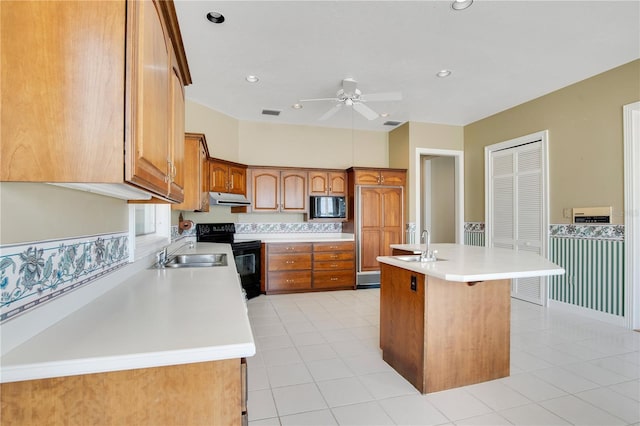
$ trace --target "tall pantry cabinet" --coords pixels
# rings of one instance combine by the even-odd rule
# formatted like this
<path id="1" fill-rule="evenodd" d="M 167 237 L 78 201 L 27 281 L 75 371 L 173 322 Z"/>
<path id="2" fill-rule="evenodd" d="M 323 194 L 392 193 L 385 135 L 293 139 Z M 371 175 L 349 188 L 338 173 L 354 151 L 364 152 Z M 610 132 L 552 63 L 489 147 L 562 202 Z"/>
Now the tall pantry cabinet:
<path id="1" fill-rule="evenodd" d="M 378 169 L 353 167 L 348 170 L 349 193 L 348 198 L 348 220 L 343 226 L 343 231 L 355 233 L 356 244 L 356 282 L 358 287 L 366 287 L 379 285 L 380 274 L 377 256 L 384 256 L 393 254 L 390 245 L 403 243 L 405 222 L 404 211 L 404 193 L 406 181 L 406 170 L 398 169 Z"/>

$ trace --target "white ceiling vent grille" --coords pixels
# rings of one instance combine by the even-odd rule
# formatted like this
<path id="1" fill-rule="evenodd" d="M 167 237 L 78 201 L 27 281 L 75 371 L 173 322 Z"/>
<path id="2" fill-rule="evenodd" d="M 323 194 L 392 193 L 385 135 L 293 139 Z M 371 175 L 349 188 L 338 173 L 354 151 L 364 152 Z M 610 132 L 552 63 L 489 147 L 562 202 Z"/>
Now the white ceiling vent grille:
<path id="1" fill-rule="evenodd" d="M 262 112 L 263 115 L 279 116 L 281 112 L 282 111 L 277 110 L 263 109 Z"/>

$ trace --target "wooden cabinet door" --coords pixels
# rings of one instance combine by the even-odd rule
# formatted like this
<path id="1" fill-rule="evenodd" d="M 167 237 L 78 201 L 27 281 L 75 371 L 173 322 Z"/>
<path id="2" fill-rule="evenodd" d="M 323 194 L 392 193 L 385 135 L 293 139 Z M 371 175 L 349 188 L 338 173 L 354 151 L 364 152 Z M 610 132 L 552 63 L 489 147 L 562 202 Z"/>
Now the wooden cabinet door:
<path id="1" fill-rule="evenodd" d="M 402 188 L 364 187 L 360 189 L 361 215 L 360 271 L 374 271 L 380 269 L 377 260 L 377 256 L 384 256 L 392 254 L 391 244 L 402 244 L 404 223 L 403 208 L 403 195 Z"/>
<path id="2" fill-rule="evenodd" d="M 281 174 L 281 212 L 307 212 L 307 193 L 306 189 L 307 185 L 307 173 L 302 171 L 283 171 Z"/>
<path id="3" fill-rule="evenodd" d="M 251 209 L 255 212 L 275 212 L 279 211 L 280 197 L 280 173 L 278 170 L 266 169 L 253 169 L 250 171 L 251 179 L 251 192 L 252 204 Z"/>
<path id="4" fill-rule="evenodd" d="M 130 3 L 131 10 L 134 44 L 138 48 L 133 50 L 131 91 L 132 101 L 132 113 L 131 126 L 133 131 L 131 149 L 127 156 L 130 164 L 125 175 L 127 180 L 137 185 L 161 194 L 168 194 L 170 175 L 170 128 L 170 66 L 171 48 L 165 32 L 162 14 L 156 1 L 142 1 Z"/>
<path id="5" fill-rule="evenodd" d="M 208 150 L 206 146 L 206 140 L 203 134 L 199 146 L 199 159 L 200 165 L 199 169 L 200 173 L 199 179 L 200 197 L 199 210 L 203 212 L 208 212 L 210 204 L 209 189 L 209 169 Z"/>
<path id="6" fill-rule="evenodd" d="M 172 54 L 172 63 L 173 63 L 171 75 L 171 115 L 172 123 L 170 135 L 171 140 L 170 149 L 171 158 L 170 165 L 170 181 L 168 198 L 180 202 L 184 201 L 185 175 L 185 139 L 184 135 L 185 121 L 185 109 L 184 86 L 180 78 L 180 73 L 177 67 L 177 61 Z M 197 150 L 195 153 L 197 159 Z"/>
<path id="7" fill-rule="evenodd" d="M 379 255 L 383 256 L 387 256 L 392 254 L 391 244 L 399 244 L 403 242 L 404 223 L 403 206 L 403 192 L 401 188 L 381 188 L 382 212 L 382 235 L 381 250 Z"/>
<path id="8" fill-rule="evenodd" d="M 406 172 L 382 170 L 380 173 L 380 184 L 387 186 L 405 186 L 406 180 Z"/>
<path id="9" fill-rule="evenodd" d="M 211 160 L 209 164 L 209 192 L 221 192 L 225 193 L 228 192 L 229 174 L 229 168 L 227 164 L 215 160 Z"/>
<path id="10" fill-rule="evenodd" d="M 246 181 L 247 169 L 243 167 L 236 166 L 230 165 L 228 170 L 229 188 L 229 192 L 236 194 L 246 195 Z"/>
<path id="11" fill-rule="evenodd" d="M 347 191 L 347 174 L 344 172 L 328 172 L 329 190 L 330 195 L 345 196 Z"/>
<path id="12" fill-rule="evenodd" d="M 355 170 L 354 174 L 355 180 L 355 185 L 378 185 L 380 182 L 380 174 L 378 170 Z"/>
<path id="13" fill-rule="evenodd" d="M 310 171 L 308 172 L 309 190 L 309 195 L 324 195 L 328 194 L 330 184 L 328 180 L 328 175 L 326 172 Z"/>
<path id="14" fill-rule="evenodd" d="M 0 98 L 0 128 L 2 132 L 0 147 L 0 181 L 61 182 L 99 182 L 122 183 L 124 174 L 123 161 L 123 136 L 125 132 L 123 117 L 125 86 L 125 51 L 126 5 L 124 1 L 92 2 L 62 2 L 2 1 L 0 8 L 2 22 L 0 26 L 2 83 L 2 94 Z"/>

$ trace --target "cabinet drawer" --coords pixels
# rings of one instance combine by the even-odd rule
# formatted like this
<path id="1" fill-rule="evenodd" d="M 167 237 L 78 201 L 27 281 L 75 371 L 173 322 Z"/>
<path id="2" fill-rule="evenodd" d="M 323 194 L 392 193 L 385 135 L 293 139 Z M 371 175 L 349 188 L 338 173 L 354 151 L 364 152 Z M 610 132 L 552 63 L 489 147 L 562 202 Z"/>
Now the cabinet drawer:
<path id="1" fill-rule="evenodd" d="M 298 270 L 311 269 L 311 253 L 296 253 L 292 254 L 270 254 L 268 260 L 268 271 L 279 271 Z"/>
<path id="2" fill-rule="evenodd" d="M 270 254 L 279 253 L 289 253 L 312 252 L 312 243 L 269 243 L 268 246 L 268 250 Z"/>
<path id="3" fill-rule="evenodd" d="M 294 272 L 270 272 L 268 275 L 268 291 L 289 290 L 311 289 L 311 271 L 296 271 Z"/>
<path id="4" fill-rule="evenodd" d="M 345 260 L 343 261 L 334 261 L 318 262 L 314 262 L 314 270 L 322 271 L 325 270 L 354 270 L 354 260 Z"/>
<path id="5" fill-rule="evenodd" d="M 314 253 L 314 261 L 330 261 L 349 260 L 354 260 L 354 255 L 353 251 L 348 251 L 346 252 L 326 252 Z"/>
<path id="6" fill-rule="evenodd" d="M 341 287 L 352 286 L 355 284 L 354 271 L 319 271 L 313 273 L 313 284 L 314 288 L 322 288 Z"/>
<path id="7" fill-rule="evenodd" d="M 318 243 L 314 243 L 313 248 L 314 252 L 321 252 L 344 251 L 354 251 L 354 242 L 348 241 L 350 242 L 334 242 Z"/>

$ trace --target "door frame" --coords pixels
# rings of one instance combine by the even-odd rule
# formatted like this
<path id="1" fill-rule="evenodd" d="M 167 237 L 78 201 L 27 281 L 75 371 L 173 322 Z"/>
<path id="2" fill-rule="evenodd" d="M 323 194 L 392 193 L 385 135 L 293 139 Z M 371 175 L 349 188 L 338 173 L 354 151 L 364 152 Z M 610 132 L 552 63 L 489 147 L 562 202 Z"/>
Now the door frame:
<path id="1" fill-rule="evenodd" d="M 422 162 L 422 156 L 441 156 L 454 158 L 455 176 L 455 236 L 456 244 L 464 244 L 464 151 L 460 150 L 452 150 L 425 148 L 416 148 L 414 155 L 414 180 L 416 199 L 414 209 L 414 218 L 416 226 L 416 232 L 420 235 L 421 225 L 421 214 L 422 202 L 421 198 L 422 180 L 421 178 Z M 415 240 L 419 244 L 419 237 Z"/>
<path id="2" fill-rule="evenodd" d="M 548 151 L 548 130 L 544 130 L 484 147 L 485 158 L 484 159 L 485 171 L 484 183 L 485 205 L 485 247 L 492 247 L 492 210 L 493 206 L 491 201 L 493 193 L 492 189 L 491 180 L 490 160 L 493 152 L 516 147 L 525 144 L 541 140 L 542 172 L 542 226 L 543 234 L 541 240 L 541 255 L 548 260 L 549 232 L 549 174 Z M 548 306 L 547 277 L 541 277 L 542 293 L 542 306 Z"/>
<path id="3" fill-rule="evenodd" d="M 625 247 L 625 292 L 626 296 L 625 307 L 625 325 L 631 329 L 640 329 L 640 265 L 635 261 L 640 255 L 640 195 L 640 147 L 640 101 L 623 106 L 624 146 L 624 161 L 625 237 L 624 241 Z"/>

